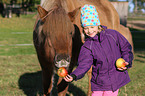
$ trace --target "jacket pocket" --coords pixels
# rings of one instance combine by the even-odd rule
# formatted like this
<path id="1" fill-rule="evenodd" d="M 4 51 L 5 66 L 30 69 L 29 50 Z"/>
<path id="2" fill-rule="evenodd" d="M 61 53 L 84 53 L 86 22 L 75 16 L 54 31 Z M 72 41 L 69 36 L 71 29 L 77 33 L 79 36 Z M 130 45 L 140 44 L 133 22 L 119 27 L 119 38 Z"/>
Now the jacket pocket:
<path id="1" fill-rule="evenodd" d="M 111 85 L 109 76 L 107 75 L 109 74 L 98 74 L 96 78 L 96 84 L 98 85 L 105 86 L 108 85 L 106 86 Z"/>
<path id="2" fill-rule="evenodd" d="M 127 79 L 128 75 L 128 72 L 126 71 L 122 72 L 118 71 L 120 72 L 117 71 L 116 74 L 116 81 L 117 79 L 120 83 L 124 83 Z"/>

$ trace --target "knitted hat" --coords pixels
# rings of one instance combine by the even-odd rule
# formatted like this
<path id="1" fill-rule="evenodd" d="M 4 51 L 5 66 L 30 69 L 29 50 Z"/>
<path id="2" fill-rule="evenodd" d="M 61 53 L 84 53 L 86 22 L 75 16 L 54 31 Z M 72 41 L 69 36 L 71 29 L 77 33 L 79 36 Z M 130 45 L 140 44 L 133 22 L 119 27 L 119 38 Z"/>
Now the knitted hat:
<path id="1" fill-rule="evenodd" d="M 95 6 L 86 4 L 87 5 L 84 5 L 81 9 L 81 19 L 82 27 L 89 26 L 99 26 L 100 24 L 100 22 L 97 11 L 96 10 Z"/>

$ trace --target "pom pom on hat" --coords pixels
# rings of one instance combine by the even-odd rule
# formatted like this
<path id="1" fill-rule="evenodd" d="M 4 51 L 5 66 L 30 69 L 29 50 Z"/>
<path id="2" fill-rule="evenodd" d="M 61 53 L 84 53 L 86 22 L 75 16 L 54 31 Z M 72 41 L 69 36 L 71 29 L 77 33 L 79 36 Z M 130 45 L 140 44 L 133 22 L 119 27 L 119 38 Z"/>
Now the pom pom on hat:
<path id="1" fill-rule="evenodd" d="M 81 19 L 82 27 L 89 26 L 99 26 L 100 24 L 100 22 L 97 11 L 96 10 L 95 6 L 86 4 L 87 5 L 84 5 L 81 9 Z"/>

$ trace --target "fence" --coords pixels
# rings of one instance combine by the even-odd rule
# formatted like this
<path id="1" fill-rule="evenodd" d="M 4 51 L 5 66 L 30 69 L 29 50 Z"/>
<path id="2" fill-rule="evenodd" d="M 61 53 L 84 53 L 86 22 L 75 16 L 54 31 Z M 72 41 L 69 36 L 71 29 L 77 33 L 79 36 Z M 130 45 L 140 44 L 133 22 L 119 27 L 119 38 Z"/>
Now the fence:
<path id="1" fill-rule="evenodd" d="M 136 29 L 143 30 L 145 30 L 145 13 L 143 13 L 143 12 L 138 10 L 138 11 L 131 13 L 128 14 L 127 25 L 128 27 Z M 145 32 L 145 31 L 144 31 L 144 32 Z"/>

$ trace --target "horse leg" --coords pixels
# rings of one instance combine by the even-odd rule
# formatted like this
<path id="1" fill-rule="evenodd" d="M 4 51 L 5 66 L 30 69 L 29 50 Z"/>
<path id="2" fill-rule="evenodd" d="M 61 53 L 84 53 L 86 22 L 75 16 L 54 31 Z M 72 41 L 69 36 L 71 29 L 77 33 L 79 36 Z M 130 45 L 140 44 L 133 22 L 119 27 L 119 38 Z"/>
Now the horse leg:
<path id="1" fill-rule="evenodd" d="M 91 85 L 92 72 L 92 66 L 87 73 L 89 80 L 89 84 L 87 96 L 92 96 Z"/>
<path id="2" fill-rule="evenodd" d="M 66 93 L 68 89 L 68 84 L 64 79 L 60 78 L 59 79 L 57 84 L 58 96 L 66 96 Z"/>
<path id="3" fill-rule="evenodd" d="M 50 96 L 51 91 L 53 86 L 53 74 L 52 70 L 48 69 L 42 69 L 43 85 L 44 96 Z"/>

